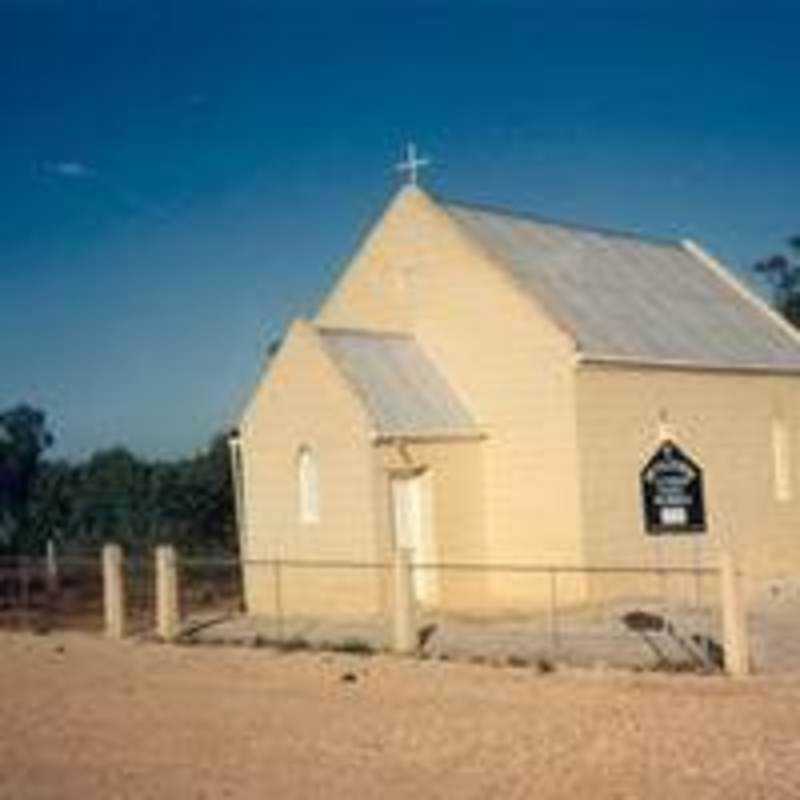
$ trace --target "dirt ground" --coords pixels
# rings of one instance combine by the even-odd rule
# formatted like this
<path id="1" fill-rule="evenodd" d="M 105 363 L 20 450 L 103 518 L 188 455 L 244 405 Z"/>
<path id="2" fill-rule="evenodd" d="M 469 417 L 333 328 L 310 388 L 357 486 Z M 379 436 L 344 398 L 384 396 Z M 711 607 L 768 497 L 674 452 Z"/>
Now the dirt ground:
<path id="1" fill-rule="evenodd" d="M 132 642 L 114 643 L 89 634 L 33 635 L 0 633 L 0 798 L 204 799 L 229 798 L 572 798 L 800 798 L 800 675 L 732 681 L 724 678 L 561 671 L 543 676 L 530 669 L 312 653 L 279 654 L 265 649 L 164 646 Z"/>

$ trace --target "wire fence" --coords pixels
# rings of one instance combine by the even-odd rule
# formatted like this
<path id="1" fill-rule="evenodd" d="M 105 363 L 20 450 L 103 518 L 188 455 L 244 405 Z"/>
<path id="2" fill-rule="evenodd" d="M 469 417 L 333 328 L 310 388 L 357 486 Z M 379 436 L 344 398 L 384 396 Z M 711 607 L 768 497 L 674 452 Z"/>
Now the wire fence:
<path id="1" fill-rule="evenodd" d="M 155 566 L 152 551 L 147 548 L 126 552 L 123 563 L 124 567 L 125 627 L 128 634 L 138 636 L 147 636 L 153 632 L 156 610 Z"/>
<path id="2" fill-rule="evenodd" d="M 34 558 L 25 556 L 0 558 L 0 629 L 21 629 L 46 632 L 54 628 L 99 631 L 103 626 L 103 580 L 99 558 L 81 555 L 62 559 L 56 564 L 45 558 Z"/>
<path id="3" fill-rule="evenodd" d="M 414 597 L 416 650 L 420 657 L 533 663 L 606 664 L 610 666 L 713 669 L 718 666 L 722 632 L 718 573 L 713 569 L 642 569 L 629 567 L 594 569 L 554 565 L 538 566 L 456 564 L 411 564 L 409 579 Z M 222 563 L 195 559 L 181 571 L 182 594 L 200 590 L 204 597 L 219 598 L 204 607 L 195 606 L 183 623 L 193 641 L 267 642 L 290 647 L 324 647 L 357 651 L 384 650 L 391 635 L 395 586 L 393 564 L 343 561 L 257 560 Z M 235 613 L 230 572 L 235 564 L 240 570 L 245 615 Z"/>
<path id="4" fill-rule="evenodd" d="M 565 663 L 580 666 L 640 667 L 713 669 L 719 666 L 714 654 L 722 639 L 722 619 L 716 570 L 654 569 L 624 567 L 590 568 L 554 565 L 536 566 L 499 565 L 492 567 L 465 565 L 430 565 L 411 569 L 418 595 L 429 596 L 429 604 L 421 603 L 418 611 L 428 651 L 461 658 L 474 657 L 518 662 Z"/>
<path id="5" fill-rule="evenodd" d="M 191 557 L 178 559 L 178 591 L 180 616 L 183 621 L 183 630 L 188 635 L 207 628 L 211 628 L 245 612 L 243 588 L 239 561 L 235 558 L 203 558 Z"/>
<path id="6" fill-rule="evenodd" d="M 747 582 L 747 625 L 753 662 L 758 671 L 768 673 L 781 673 L 800 669 L 800 576 L 789 574 L 767 578 L 752 579 Z"/>
<path id="7" fill-rule="evenodd" d="M 724 662 L 721 578 L 717 568 L 587 567 L 560 565 L 413 563 L 407 566 L 407 579 L 413 602 L 414 650 L 419 657 L 527 664 L 603 665 L 629 668 L 714 669 Z M 183 641 L 327 648 L 358 652 L 378 651 L 391 646 L 397 598 L 397 576 L 395 563 L 321 560 L 239 560 L 234 556 L 191 556 L 177 558 L 179 633 Z M 0 557 L 0 629 L 46 631 L 54 629 L 104 630 L 103 577 L 99 551 L 83 551 L 48 558 Z M 760 673 L 800 670 L 800 576 L 786 575 L 767 579 L 746 579 L 744 596 L 752 666 Z M 125 631 L 131 636 L 154 636 L 157 611 L 155 559 L 150 549 L 127 551 L 124 560 Z"/>

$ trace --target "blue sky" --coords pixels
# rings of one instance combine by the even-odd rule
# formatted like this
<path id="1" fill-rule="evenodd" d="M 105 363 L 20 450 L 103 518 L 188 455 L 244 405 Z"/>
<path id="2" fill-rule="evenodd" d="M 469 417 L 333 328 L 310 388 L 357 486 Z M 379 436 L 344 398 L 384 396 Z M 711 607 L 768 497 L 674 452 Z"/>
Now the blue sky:
<path id="1" fill-rule="evenodd" d="M 416 2 L 307 3 L 0 0 L 0 298 L 0 408 L 26 400 L 46 409 L 57 435 L 56 454 L 78 459 L 98 448 L 122 444 L 143 455 L 165 457 L 193 452 L 234 418 L 260 371 L 267 345 L 295 315 L 311 313 L 364 230 L 398 185 L 392 166 L 410 138 L 435 160 L 423 184 L 442 196 L 527 210 L 553 217 L 661 235 L 693 237 L 740 271 L 800 231 L 800 102 L 800 13 L 795 4 Z"/>

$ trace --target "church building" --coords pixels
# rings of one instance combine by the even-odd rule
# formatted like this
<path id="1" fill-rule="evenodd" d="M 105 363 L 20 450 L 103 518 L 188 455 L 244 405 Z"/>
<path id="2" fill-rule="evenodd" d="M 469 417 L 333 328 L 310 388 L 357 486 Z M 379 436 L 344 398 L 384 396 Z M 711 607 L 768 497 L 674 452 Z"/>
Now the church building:
<path id="1" fill-rule="evenodd" d="M 800 440 L 800 334 L 696 244 L 562 223 L 527 214 L 438 200 L 411 182 L 398 191 L 312 319 L 294 320 L 242 415 L 234 448 L 247 602 L 252 613 L 265 610 L 272 601 L 262 560 L 388 564 L 396 547 L 409 547 L 415 564 L 544 565 L 579 567 L 688 565 L 713 562 L 721 536 L 735 547 L 741 565 L 753 575 L 772 576 L 800 568 Z M 672 443 L 703 471 L 705 529 L 676 535 L 648 532 L 642 494 L 642 471 L 663 443 Z M 417 600 L 430 607 L 473 609 L 513 608 L 539 597 L 530 575 L 499 570 L 419 570 L 414 571 Z M 385 571 L 354 572 L 350 586 L 322 567 L 305 571 L 302 605 L 333 610 L 379 609 L 387 596 Z M 570 591 L 577 599 L 592 593 L 591 574 L 577 573 Z M 682 522 L 680 508 L 661 521 Z"/>

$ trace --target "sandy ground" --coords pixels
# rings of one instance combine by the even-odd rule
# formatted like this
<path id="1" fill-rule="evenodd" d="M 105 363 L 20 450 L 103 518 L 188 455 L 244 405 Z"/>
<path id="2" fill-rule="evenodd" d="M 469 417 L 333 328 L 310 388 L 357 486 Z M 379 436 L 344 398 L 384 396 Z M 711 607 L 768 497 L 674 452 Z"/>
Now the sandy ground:
<path id="1" fill-rule="evenodd" d="M 33 635 L 0 633 L 0 798 L 104 798 L 328 798 L 685 798 L 800 798 L 800 675 L 731 681 L 726 678 L 574 672 L 539 675 L 531 670 L 399 659 L 311 653 L 279 654 L 263 649 L 164 646 L 131 642 L 113 643 L 88 634 Z"/>

